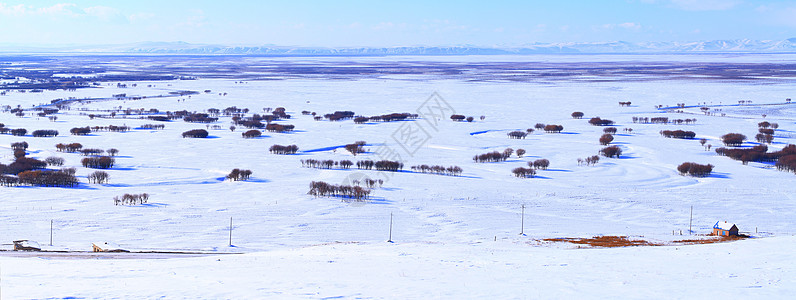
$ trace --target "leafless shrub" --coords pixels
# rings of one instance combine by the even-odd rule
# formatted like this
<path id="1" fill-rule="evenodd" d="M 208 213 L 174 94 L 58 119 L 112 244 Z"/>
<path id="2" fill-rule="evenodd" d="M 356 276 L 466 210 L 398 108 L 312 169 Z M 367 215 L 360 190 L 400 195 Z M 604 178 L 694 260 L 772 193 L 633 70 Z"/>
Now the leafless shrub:
<path id="1" fill-rule="evenodd" d="M 610 146 L 602 149 L 600 152 L 603 156 L 611 158 L 616 157 L 618 158 L 622 153 L 622 149 L 617 146 Z"/>
<path id="2" fill-rule="evenodd" d="M 113 199 L 115 205 L 132 205 L 143 204 L 147 203 L 149 198 L 149 194 L 145 193 L 140 194 L 124 194 L 122 197 L 116 196 Z"/>
<path id="3" fill-rule="evenodd" d="M 249 179 L 253 171 L 249 170 L 244 170 L 235 168 L 225 177 L 233 181 L 240 181 L 238 180 L 244 181 Z"/>
<path id="4" fill-rule="evenodd" d="M 681 175 L 688 175 L 698 177 L 702 177 L 709 176 L 712 171 L 714 166 L 709 164 L 703 165 L 691 162 L 685 162 L 678 166 L 677 169 Z"/>
<path id="5" fill-rule="evenodd" d="M 90 183 L 102 184 L 107 182 L 109 178 L 109 174 L 107 172 L 101 171 L 96 171 L 88 175 L 87 179 L 88 179 Z"/>
<path id="6" fill-rule="evenodd" d="M 65 162 L 63 158 L 59 157 L 47 157 L 45 160 L 46 163 L 50 166 L 63 166 L 64 162 Z"/>
<path id="7" fill-rule="evenodd" d="M 512 170 L 512 172 L 516 177 L 529 178 L 527 177 L 533 178 L 536 173 L 537 172 L 533 169 L 529 168 L 517 167 Z"/>

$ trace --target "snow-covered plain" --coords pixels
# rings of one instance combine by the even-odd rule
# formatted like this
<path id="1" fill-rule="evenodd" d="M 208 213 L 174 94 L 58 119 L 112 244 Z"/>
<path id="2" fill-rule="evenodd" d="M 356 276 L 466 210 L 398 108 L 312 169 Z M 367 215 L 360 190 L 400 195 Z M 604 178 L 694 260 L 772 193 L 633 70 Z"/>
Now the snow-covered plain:
<path id="1" fill-rule="evenodd" d="M 130 250 L 178 250 L 246 253 L 191 258 L 111 260 L 0 257 L 0 298 L 129 298 L 165 296 L 169 298 L 349 297 L 354 298 L 445 298 L 702 297 L 713 296 L 785 298 L 796 290 L 793 252 L 796 209 L 794 174 L 778 171 L 763 163 L 741 163 L 705 150 L 697 140 L 705 137 L 714 148 L 721 146 L 718 136 L 734 131 L 753 137 L 761 120 L 779 123 L 772 151 L 796 142 L 796 107 L 783 103 L 794 96 L 793 77 L 720 80 L 696 73 L 692 76 L 641 75 L 570 76 L 563 79 L 483 80 L 487 75 L 475 68 L 457 75 L 399 74 L 356 77 L 316 75 L 239 81 L 233 78 L 137 82 L 137 87 L 117 88 L 115 84 L 89 89 L 19 93 L 0 97 L 0 105 L 31 107 L 57 98 L 107 97 L 117 94 L 152 96 L 180 90 L 213 91 L 199 95 L 75 104 L 52 122 L 45 118 L 0 114 L 0 122 L 11 128 L 56 129 L 62 134 L 53 138 L 0 136 L 0 160 L 8 164 L 13 158 L 10 142 L 27 141 L 29 157 L 59 156 L 78 169 L 79 188 L 0 187 L 0 242 L 28 239 L 49 245 L 51 219 L 55 228 L 52 250 L 89 250 L 93 241 L 110 241 Z M 202 124 L 168 121 L 164 130 L 134 130 L 125 133 L 97 132 L 87 136 L 68 136 L 71 127 L 154 124 L 137 116 L 89 119 L 81 110 L 106 110 L 120 107 L 196 111 L 234 106 L 262 114 L 264 107 L 285 107 L 293 119 L 276 122 L 296 125 L 295 133 L 266 133 L 259 139 L 242 139 L 243 127 L 231 132 L 229 117 L 222 117 L 208 139 L 182 139 L 182 131 L 207 128 Z M 716 221 L 730 220 L 756 239 L 710 245 L 584 249 L 538 242 L 542 238 L 626 235 L 658 241 L 686 239 L 692 205 L 694 231 L 705 235 Z M 657 61 L 719 64 L 725 62 L 794 64 L 793 55 L 599 56 L 504 56 L 505 61 L 536 61 L 550 65 L 604 62 L 653 63 Z M 56 152 L 55 144 L 75 142 L 90 148 L 121 150 L 108 184 L 88 184 L 84 177 L 95 170 L 80 167 L 81 155 Z M 385 180 L 366 203 L 307 196 L 309 181 L 343 183 L 366 177 Z M 253 60 L 258 67 L 294 60 L 310 66 L 432 61 L 438 63 L 497 61 L 495 57 L 415 57 L 407 58 L 325 58 Z M 404 162 L 404 172 L 302 169 L 300 159 L 399 159 Z M 324 114 L 347 109 L 366 116 L 398 112 L 420 113 L 421 119 L 402 122 L 355 124 L 351 121 L 315 121 L 302 110 Z M 619 131 L 613 143 L 625 151 L 620 159 L 603 158 L 594 166 L 579 166 L 576 159 L 598 154 L 603 127 L 588 125 L 589 116 L 614 120 Z M 528 150 L 526 156 L 496 163 L 473 163 L 473 155 L 508 148 Z M 526 180 L 514 177 L 510 170 L 542 157 L 550 160 L 551 167 Z M 675 169 L 682 162 L 712 163 L 715 172 L 707 178 L 683 177 Z M 414 173 L 410 165 L 458 165 L 465 171 L 458 177 Z M 506 133 L 533 127 L 537 123 L 564 125 L 562 134 L 536 132 L 521 140 L 508 139 Z M 695 125 L 633 124 L 632 117 L 697 118 Z M 722 111 L 713 116 L 704 116 L 697 107 L 669 114 L 654 106 L 673 106 L 677 103 L 710 105 Z M 152 195 L 147 205 L 115 206 L 112 198 L 127 193 Z M 695 140 L 665 139 L 658 134 L 663 129 L 696 131 Z M 267 151 L 272 144 L 298 144 L 300 154 L 275 156 Z M 254 171 L 250 181 L 226 182 L 223 177 L 235 167 Z M 336 146 L 367 140 L 369 152 L 355 157 Z M 453 122 L 447 117 L 454 112 L 477 118 L 473 123 Z M 402 141 L 407 128 L 420 131 L 411 142 Z M 524 235 L 519 235 L 522 205 L 526 205 Z M 394 222 L 391 243 L 386 243 L 392 213 Z M 584 111 L 585 119 L 571 119 L 573 111 Z M 229 218 L 233 219 L 232 248 L 229 244 Z M 619 107 L 617 101 L 632 101 L 631 107 Z M 737 106 L 739 100 L 752 100 L 752 105 Z M 443 111 L 429 103 L 445 104 Z"/>

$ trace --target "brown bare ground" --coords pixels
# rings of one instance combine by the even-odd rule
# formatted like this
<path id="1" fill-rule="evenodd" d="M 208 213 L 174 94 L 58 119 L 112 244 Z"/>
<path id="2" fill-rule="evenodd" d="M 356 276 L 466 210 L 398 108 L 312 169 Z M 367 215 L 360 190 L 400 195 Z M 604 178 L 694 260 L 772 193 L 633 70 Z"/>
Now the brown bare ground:
<path id="1" fill-rule="evenodd" d="M 741 236 L 723 237 L 715 237 L 700 239 L 690 239 L 678 240 L 666 243 L 660 242 L 653 242 L 642 239 L 631 239 L 626 236 L 596 236 L 589 238 L 551 238 L 543 239 L 540 241 L 549 242 L 565 242 L 574 244 L 583 245 L 587 247 L 602 248 L 641 246 L 661 246 L 684 245 L 706 244 L 728 242 L 741 240 L 749 237 L 741 234 Z"/>
<path id="2" fill-rule="evenodd" d="M 543 239 L 543 241 L 554 242 L 567 242 L 575 244 L 587 245 L 593 247 L 603 247 L 607 248 L 614 247 L 643 246 L 658 246 L 663 245 L 639 239 L 630 239 L 625 236 L 595 236 L 591 238 L 555 238 Z"/>
<path id="3" fill-rule="evenodd" d="M 678 240 L 671 242 L 674 244 L 683 245 L 706 244 L 726 242 L 741 240 L 749 237 L 745 235 L 740 235 L 738 236 L 731 236 L 727 237 L 719 236 L 712 236 L 712 238 L 704 239 L 690 239 Z"/>

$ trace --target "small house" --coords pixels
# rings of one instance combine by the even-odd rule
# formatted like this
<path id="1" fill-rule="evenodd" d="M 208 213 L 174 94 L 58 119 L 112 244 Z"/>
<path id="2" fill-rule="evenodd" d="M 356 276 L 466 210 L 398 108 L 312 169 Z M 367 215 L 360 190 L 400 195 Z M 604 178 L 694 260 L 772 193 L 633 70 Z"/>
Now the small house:
<path id="1" fill-rule="evenodd" d="M 120 246 L 113 243 L 105 242 L 99 242 L 95 243 L 92 243 L 92 248 L 93 252 L 130 252 L 127 250 L 121 249 Z"/>
<path id="2" fill-rule="evenodd" d="M 37 242 L 33 241 L 25 240 L 16 240 L 18 241 L 13 241 L 14 249 L 14 251 L 41 251 L 41 247 L 40 246 Z"/>
<path id="3" fill-rule="evenodd" d="M 721 221 L 716 223 L 713 227 L 712 235 L 721 236 L 738 236 L 739 232 L 738 228 L 735 224 L 729 223 L 725 221 Z"/>

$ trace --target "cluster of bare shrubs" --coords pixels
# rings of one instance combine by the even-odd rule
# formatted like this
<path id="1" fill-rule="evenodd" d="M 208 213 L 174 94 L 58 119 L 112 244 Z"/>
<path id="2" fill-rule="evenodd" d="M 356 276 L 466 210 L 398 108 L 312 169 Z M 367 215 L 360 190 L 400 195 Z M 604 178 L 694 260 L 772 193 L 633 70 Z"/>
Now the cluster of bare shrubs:
<path id="1" fill-rule="evenodd" d="M 46 164 L 50 166 L 63 166 L 65 162 L 65 161 L 63 158 L 59 157 L 47 157 L 45 160 Z"/>
<path id="2" fill-rule="evenodd" d="M 25 157 L 25 153 L 24 150 L 18 150 L 14 152 L 15 161 L 8 165 L 0 164 L 0 174 L 10 174 L 15 175 L 20 173 L 26 171 L 37 169 L 42 169 L 46 167 L 48 163 L 32 158 Z"/>
<path id="3" fill-rule="evenodd" d="M 604 126 L 613 125 L 615 122 L 611 120 L 606 119 L 602 119 L 598 117 L 594 117 L 589 120 L 588 123 L 594 126 Z"/>
<path id="4" fill-rule="evenodd" d="M 383 171 L 390 171 L 395 172 L 400 170 L 404 168 L 404 164 L 398 161 L 380 160 L 381 161 L 377 161 L 374 163 L 374 167 L 376 170 Z"/>
<path id="5" fill-rule="evenodd" d="M 82 149 L 78 151 L 81 155 L 86 156 L 98 156 L 104 154 L 102 153 L 106 153 L 110 156 L 115 156 L 118 154 L 119 150 L 112 148 L 106 150 L 90 148 L 85 148 L 87 149 Z"/>
<path id="6" fill-rule="evenodd" d="M 692 131 L 674 130 L 675 131 L 667 130 L 663 130 L 659 132 L 663 137 L 670 138 L 688 139 L 692 139 L 694 138 L 696 134 Z"/>
<path id="7" fill-rule="evenodd" d="M 271 123 L 267 125 L 266 124 L 265 128 L 267 131 L 272 132 L 282 133 L 283 132 L 289 132 L 294 130 L 295 126 L 290 124 L 281 124 Z"/>
<path id="8" fill-rule="evenodd" d="M 291 117 L 290 115 L 286 114 L 286 109 L 283 107 L 278 107 L 274 109 L 273 110 L 271 113 L 276 119 L 290 119 Z"/>
<path id="9" fill-rule="evenodd" d="M 147 203 L 149 196 L 146 192 L 141 194 L 124 194 L 122 197 L 116 196 L 113 199 L 115 205 L 134 205 Z"/>
<path id="10" fill-rule="evenodd" d="M 0 175 L 0 185 L 9 187 L 10 186 L 16 186 L 20 184 L 18 178 L 15 176 L 4 175 Z"/>
<path id="11" fill-rule="evenodd" d="M 72 153 L 77 152 L 83 148 L 82 144 L 78 143 L 74 143 L 66 144 L 60 143 L 55 145 L 55 146 L 59 152 L 63 152 Z"/>
<path id="12" fill-rule="evenodd" d="M 329 119 L 329 121 L 339 121 L 354 118 L 355 114 L 353 111 L 335 111 L 334 113 L 328 114 L 324 114 L 323 117 L 327 119 Z"/>
<path id="13" fill-rule="evenodd" d="M 24 136 L 27 132 L 27 130 L 23 128 L 14 129 L 6 127 L 5 128 L 5 124 L 1 123 L 0 124 L 0 134 L 11 134 L 15 136 Z"/>
<path id="14" fill-rule="evenodd" d="M 545 125 L 543 128 L 545 132 L 550 133 L 560 133 L 565 128 L 561 125 L 554 125 L 550 124 L 552 125 Z"/>
<path id="15" fill-rule="evenodd" d="M 404 165 L 398 161 L 381 160 L 376 162 L 369 160 L 364 160 L 362 161 L 357 161 L 356 165 L 358 169 L 370 170 L 375 167 L 376 170 L 385 171 L 398 171 L 402 169 Z"/>
<path id="16" fill-rule="evenodd" d="M 121 132 L 125 132 L 131 130 L 131 127 L 125 125 L 119 126 L 114 125 L 110 125 L 108 126 L 96 126 L 90 127 L 91 131 L 96 132 L 100 131 Z"/>
<path id="17" fill-rule="evenodd" d="M 105 151 L 105 150 L 93 148 L 83 148 L 85 149 L 82 149 L 78 152 L 83 156 L 97 156 L 102 155 Z"/>
<path id="18" fill-rule="evenodd" d="M 607 145 L 611 143 L 614 139 L 613 135 L 609 134 L 603 134 L 599 139 L 600 144 L 603 145 Z"/>
<path id="19" fill-rule="evenodd" d="M 139 129 L 154 130 L 161 130 L 165 128 L 165 125 L 161 124 L 145 124 L 138 127 Z"/>
<path id="20" fill-rule="evenodd" d="M 606 134 L 612 134 L 610 135 L 616 134 L 617 130 L 617 128 L 615 127 L 607 127 L 603 129 L 603 132 Z M 625 129 L 627 129 L 626 127 Z"/>
<path id="21" fill-rule="evenodd" d="M 357 168 L 363 170 L 368 170 L 372 169 L 375 162 L 371 160 L 364 160 L 362 161 L 357 161 L 356 164 Z"/>
<path id="22" fill-rule="evenodd" d="M 101 171 L 95 171 L 87 176 L 89 183 L 93 183 L 100 184 L 107 183 L 109 179 L 109 175 L 107 172 Z"/>
<path id="23" fill-rule="evenodd" d="M 24 142 L 12 142 L 10 145 L 12 150 L 25 150 L 29 147 L 28 143 L 23 141 Z"/>
<path id="24" fill-rule="evenodd" d="M 185 138 L 206 138 L 209 134 L 210 133 L 206 130 L 202 129 L 195 129 L 187 131 L 186 131 L 182 133 L 182 137 Z"/>
<path id="25" fill-rule="evenodd" d="M 249 179 L 253 171 L 249 170 L 244 170 L 235 168 L 225 177 L 233 181 L 244 181 Z"/>
<path id="26" fill-rule="evenodd" d="M 35 130 L 31 133 L 33 137 L 53 137 L 58 136 L 59 132 L 56 130 Z"/>
<path id="27" fill-rule="evenodd" d="M 761 143 L 766 143 L 770 144 L 773 142 L 775 130 L 780 126 L 776 123 L 770 123 L 766 121 L 758 123 L 759 129 L 759 133 L 755 137 L 756 140 Z"/>
<path id="28" fill-rule="evenodd" d="M 21 172 L 17 176 L 18 184 L 23 184 L 48 187 L 73 187 L 78 185 L 79 183 L 73 172 L 58 170 L 60 171 L 42 170 L 30 170 Z M 12 181 L 12 179 L 8 178 L 3 181 Z"/>
<path id="29" fill-rule="evenodd" d="M 595 155 L 593 156 L 587 157 L 584 159 L 578 158 L 577 161 L 578 165 L 586 164 L 586 166 L 593 165 L 599 162 L 600 159 L 599 156 Z"/>
<path id="30" fill-rule="evenodd" d="M 516 150 L 516 153 L 518 157 L 522 158 L 526 152 L 526 150 L 521 148 Z"/>
<path id="31" fill-rule="evenodd" d="M 530 132 L 516 131 L 512 131 L 507 134 L 510 139 L 524 139 L 529 133 Z"/>
<path id="32" fill-rule="evenodd" d="M 768 134 L 769 134 L 773 135 L 775 132 L 775 130 L 770 128 L 759 128 L 759 133 Z"/>
<path id="33" fill-rule="evenodd" d="M 619 101 L 621 102 L 618 102 L 620 106 L 624 106 L 628 107 L 632 104 L 631 103 L 630 101 L 625 102 Z"/>
<path id="34" fill-rule="evenodd" d="M 537 169 L 546 170 L 549 166 L 550 163 L 549 160 L 545 159 L 539 159 L 532 162 L 528 161 L 528 166 Z"/>
<path id="35" fill-rule="evenodd" d="M 330 169 L 336 166 L 338 166 L 343 169 L 349 169 L 351 166 L 356 165 L 358 169 L 369 170 L 374 168 L 381 171 L 399 171 L 404 167 L 403 163 L 396 161 L 383 160 L 377 161 L 367 160 L 357 161 L 355 164 L 349 160 L 333 161 L 335 160 L 324 160 L 308 159 L 301 161 L 303 167 L 325 169 Z"/>
<path id="36" fill-rule="evenodd" d="M 685 125 L 691 124 L 695 124 L 697 120 L 698 119 L 673 119 L 675 120 L 671 120 L 671 123 L 678 125 L 687 124 Z"/>
<path id="37" fill-rule="evenodd" d="M 378 121 L 387 122 L 396 121 L 400 121 L 408 119 L 415 119 L 419 117 L 419 114 L 403 113 L 392 113 L 388 114 L 367 117 L 363 116 L 358 116 L 354 118 L 354 122 L 358 124 L 364 123 L 370 121 Z"/>
<path id="38" fill-rule="evenodd" d="M 368 188 L 373 189 L 378 184 L 380 188 L 382 186 L 384 182 L 382 179 L 377 180 L 369 179 L 371 178 L 367 178 L 363 181 L 355 180 L 351 182 L 356 186 L 360 186 L 361 183 L 364 183 Z"/>
<path id="39" fill-rule="evenodd" d="M 77 136 L 83 135 L 87 135 L 91 133 L 92 132 L 90 127 L 88 126 L 84 127 L 77 127 L 70 129 L 70 133 L 73 135 L 79 135 Z"/>
<path id="40" fill-rule="evenodd" d="M 147 119 L 154 121 L 158 121 L 165 122 L 172 121 L 170 120 L 172 119 L 167 116 L 147 116 Z M 89 115 L 90 119 L 92 115 Z"/>
<path id="41" fill-rule="evenodd" d="M 335 185 L 320 181 L 314 181 L 310 183 L 310 189 L 308 194 L 318 197 L 335 197 L 352 198 L 356 200 L 360 200 L 367 199 L 371 191 L 365 188 L 357 186 Z"/>
<path id="42" fill-rule="evenodd" d="M 512 155 L 514 149 L 508 148 L 502 153 L 497 151 L 490 152 L 474 156 L 473 160 L 478 163 L 491 162 L 499 162 L 504 161 Z"/>
<path id="43" fill-rule="evenodd" d="M 772 143 L 774 138 L 773 134 L 769 134 L 759 133 L 755 136 L 756 141 L 760 143 L 765 143 L 770 144 Z"/>
<path id="44" fill-rule="evenodd" d="M 744 164 L 748 164 L 748 162 L 772 162 L 777 161 L 783 157 L 796 154 L 796 145 L 790 144 L 779 151 L 767 153 L 768 147 L 765 145 L 757 145 L 751 148 L 739 149 L 729 149 L 722 147 L 715 150 L 717 154 L 729 157 L 732 159 L 741 161 Z"/>
<path id="45" fill-rule="evenodd" d="M 261 136 L 262 134 L 259 130 L 253 129 L 242 133 L 242 137 L 245 138 L 256 138 Z"/>
<path id="46" fill-rule="evenodd" d="M 610 146 L 604 148 L 599 151 L 600 154 L 606 157 L 612 158 L 615 157 L 619 158 L 619 157 L 622 153 L 622 149 L 617 146 Z"/>
<path id="47" fill-rule="evenodd" d="M 103 156 L 99 157 L 89 157 L 81 159 L 81 164 L 85 167 L 91 168 L 106 169 L 113 167 L 115 163 L 115 159 L 111 157 L 107 156 Z"/>
<path id="48" fill-rule="evenodd" d="M 333 161 L 335 160 L 324 160 L 308 159 L 306 160 L 301 160 L 302 166 L 305 167 L 311 168 L 330 169 L 335 166 L 339 166 L 343 169 L 349 169 L 354 163 L 349 160 Z"/>
<path id="49" fill-rule="evenodd" d="M 633 123 L 652 124 L 667 124 L 671 123 L 679 125 L 686 124 L 685 125 L 697 123 L 697 119 L 677 119 L 671 120 L 667 117 L 655 117 L 651 118 L 647 117 L 633 117 L 632 119 Z"/>
<path id="50" fill-rule="evenodd" d="M 739 146 L 748 138 L 744 135 L 739 133 L 729 133 L 722 136 L 721 137 L 722 142 L 727 146 Z"/>
<path id="51" fill-rule="evenodd" d="M 459 122 L 466 120 L 468 122 L 472 122 L 474 121 L 474 117 L 471 116 L 467 117 L 463 116 L 465 115 L 455 114 L 450 116 L 450 119 L 454 121 Z M 481 116 L 481 120 L 484 120 L 485 116 Z"/>
<path id="52" fill-rule="evenodd" d="M 270 123 L 277 120 L 288 119 L 291 117 L 283 112 L 282 114 L 278 113 L 276 114 L 264 115 L 254 114 L 250 117 L 244 117 L 237 115 L 232 117 L 233 124 L 237 125 L 241 125 L 249 129 L 254 128 L 262 128 L 266 126 L 262 122 Z"/>
<path id="53" fill-rule="evenodd" d="M 0 185 L 7 186 L 15 186 L 23 184 L 45 186 L 52 186 L 71 187 L 75 186 L 79 183 L 74 176 L 75 172 L 74 168 L 68 168 L 57 171 L 38 170 L 34 171 L 25 171 L 19 172 L 18 176 L 0 175 Z M 5 170 L 4 165 L 0 164 L 0 171 Z M 17 173 L 9 173 L 13 175 Z"/>
<path id="54" fill-rule="evenodd" d="M 27 133 L 27 129 L 23 128 L 18 128 L 14 129 L 10 129 L 9 132 L 14 136 L 23 136 Z"/>
<path id="55" fill-rule="evenodd" d="M 356 143 L 350 144 L 345 145 L 344 148 L 346 150 L 355 156 L 360 153 L 364 153 L 367 151 L 363 148 L 366 144 L 366 142 L 364 141 L 357 141 Z"/>
<path id="56" fill-rule="evenodd" d="M 294 154 L 299 150 L 298 146 L 294 145 L 282 146 L 284 145 L 275 145 L 277 144 L 270 146 L 269 150 L 271 153 L 276 154 L 285 155 L 290 154 Z"/>
<path id="57" fill-rule="evenodd" d="M 714 166 L 709 164 L 703 165 L 691 162 L 685 162 L 677 167 L 678 172 L 682 175 L 688 175 L 698 177 L 702 177 L 709 176 L 712 171 Z"/>
<path id="58" fill-rule="evenodd" d="M 535 169 L 529 168 L 517 167 L 512 170 L 512 172 L 516 177 L 529 178 L 527 177 L 533 178 L 536 173 Z"/>
<path id="59" fill-rule="evenodd" d="M 781 171 L 788 171 L 796 173 L 796 154 L 789 154 L 791 155 L 786 155 L 779 158 L 779 159 L 775 165 L 776 168 Z"/>
<path id="60" fill-rule="evenodd" d="M 223 110 L 219 111 L 218 109 L 212 108 L 207 110 L 208 112 L 212 114 L 217 115 L 221 113 L 226 116 L 230 116 L 234 114 L 238 114 L 247 113 L 250 111 L 248 108 L 237 108 L 236 106 L 233 106 L 225 108 Z"/>
<path id="61" fill-rule="evenodd" d="M 210 117 L 209 114 L 203 113 L 192 113 L 183 117 L 184 122 L 199 123 L 211 123 L 215 122 L 219 119 L 215 117 Z"/>
<path id="62" fill-rule="evenodd" d="M 578 112 L 573 112 L 571 115 L 572 118 L 577 119 L 581 119 L 584 115 L 584 113 L 582 112 L 576 111 Z"/>
<path id="63" fill-rule="evenodd" d="M 431 173 L 441 175 L 447 175 L 456 176 L 460 175 L 463 171 L 461 167 L 455 166 L 443 167 L 445 166 L 437 165 L 432 166 L 426 165 L 418 165 L 410 167 L 414 171 L 424 173 Z"/>

